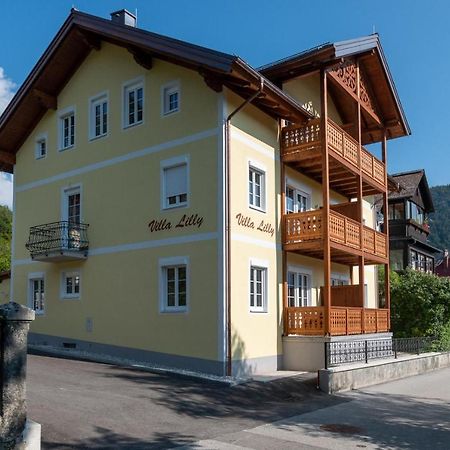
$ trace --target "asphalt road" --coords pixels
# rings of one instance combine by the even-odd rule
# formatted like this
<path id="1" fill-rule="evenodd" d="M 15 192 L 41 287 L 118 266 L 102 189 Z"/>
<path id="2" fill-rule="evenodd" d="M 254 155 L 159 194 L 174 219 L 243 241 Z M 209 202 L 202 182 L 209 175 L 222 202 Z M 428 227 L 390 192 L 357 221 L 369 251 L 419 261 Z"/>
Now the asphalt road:
<path id="1" fill-rule="evenodd" d="M 289 450 L 294 449 L 417 449 L 450 450 L 450 368 L 435 372 L 337 396 L 329 396 L 316 390 L 314 377 L 307 376 L 267 383 L 253 383 L 232 387 L 216 383 L 153 373 L 115 366 L 40 356 L 28 356 L 28 408 L 30 418 L 42 425 L 42 449 L 151 449 L 180 447 L 186 449 L 236 449 L 240 448 Z"/>

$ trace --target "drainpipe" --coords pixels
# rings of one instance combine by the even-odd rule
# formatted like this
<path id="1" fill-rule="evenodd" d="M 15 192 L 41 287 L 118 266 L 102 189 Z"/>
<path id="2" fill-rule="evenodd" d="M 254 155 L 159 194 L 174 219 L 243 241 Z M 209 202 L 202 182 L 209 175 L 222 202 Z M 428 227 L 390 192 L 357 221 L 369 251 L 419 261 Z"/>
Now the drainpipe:
<path id="1" fill-rule="evenodd" d="M 231 229 L 230 206 L 230 129 L 231 119 L 248 104 L 249 104 L 262 93 L 264 86 L 264 82 L 263 78 L 260 78 L 260 86 L 257 92 L 247 99 L 239 106 L 235 110 L 230 113 L 226 119 L 225 128 L 225 163 L 226 181 L 225 198 L 226 235 L 225 244 L 226 270 L 226 285 L 227 283 L 226 294 L 227 328 L 227 375 L 232 376 L 232 346 L 231 323 L 231 272 L 230 268 L 231 254 Z"/>

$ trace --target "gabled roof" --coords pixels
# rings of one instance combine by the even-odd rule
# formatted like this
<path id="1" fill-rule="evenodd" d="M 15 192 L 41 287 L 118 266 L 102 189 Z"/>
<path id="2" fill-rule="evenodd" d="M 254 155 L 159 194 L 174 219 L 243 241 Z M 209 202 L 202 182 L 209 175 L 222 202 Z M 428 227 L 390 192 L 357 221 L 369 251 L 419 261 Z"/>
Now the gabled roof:
<path id="1" fill-rule="evenodd" d="M 417 193 L 419 191 L 425 207 L 426 212 L 434 212 L 434 207 L 431 192 L 429 187 L 424 169 L 410 171 L 390 175 L 400 186 L 400 191 L 389 193 L 389 200 L 401 199 L 414 197 Z"/>
<path id="2" fill-rule="evenodd" d="M 390 71 L 377 33 L 372 35 L 355 39 L 332 43 L 326 43 L 306 51 L 264 66 L 258 69 L 261 73 L 278 84 L 302 75 L 314 73 L 321 68 L 326 68 L 334 66 L 344 60 L 358 59 L 367 78 L 378 104 L 384 124 L 388 132 L 388 138 L 393 138 L 411 134 L 410 128 L 408 123 Z"/>
<path id="3" fill-rule="evenodd" d="M 204 78 L 206 83 L 215 90 L 220 90 L 223 84 L 244 98 L 248 98 L 255 94 L 262 87 L 262 94 L 253 100 L 253 104 L 274 117 L 301 122 L 312 116 L 301 105 L 237 56 L 216 51 L 122 24 L 73 10 L 14 97 L 0 118 L 0 170 L 11 172 L 15 161 L 15 154 L 47 110 L 57 108 L 57 96 L 92 49 L 101 49 L 101 42 L 105 41 L 127 48 L 138 63 L 147 68 L 151 68 L 152 58 L 162 59 L 199 72 Z"/>

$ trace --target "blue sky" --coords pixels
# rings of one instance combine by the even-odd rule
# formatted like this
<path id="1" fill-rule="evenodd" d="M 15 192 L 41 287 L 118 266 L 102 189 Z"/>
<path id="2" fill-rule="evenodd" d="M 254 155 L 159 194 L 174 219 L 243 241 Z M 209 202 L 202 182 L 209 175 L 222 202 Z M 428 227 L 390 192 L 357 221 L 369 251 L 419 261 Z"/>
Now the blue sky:
<path id="1" fill-rule="evenodd" d="M 108 18 L 110 12 L 123 8 L 138 12 L 138 26 L 159 33 L 240 56 L 255 67 L 325 42 L 344 40 L 372 33 L 374 29 L 378 32 L 412 130 L 412 137 L 389 141 L 389 169 L 391 173 L 425 167 L 430 185 L 450 184 L 450 154 L 447 141 L 447 131 L 450 127 L 448 108 L 450 104 L 450 90 L 447 83 L 450 78 L 450 28 L 447 23 L 450 16 L 450 2 L 442 0 L 425 1 L 405 0 L 371 2 L 367 0 L 314 1 L 286 0 L 282 2 L 271 0 L 190 0 L 133 0 L 44 0 L 1 0 L 0 55 L 0 111 L 16 87 L 21 84 L 66 18 L 72 6 L 82 11 Z M 9 180 L 0 175 L 0 203 L 11 204 L 11 186 Z"/>

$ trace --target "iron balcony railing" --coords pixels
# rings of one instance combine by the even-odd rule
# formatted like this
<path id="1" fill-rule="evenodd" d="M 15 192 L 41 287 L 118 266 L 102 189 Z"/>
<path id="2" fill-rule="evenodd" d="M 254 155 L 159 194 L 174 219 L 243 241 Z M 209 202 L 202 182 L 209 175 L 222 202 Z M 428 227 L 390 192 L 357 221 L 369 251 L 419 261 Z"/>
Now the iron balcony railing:
<path id="1" fill-rule="evenodd" d="M 89 243 L 87 234 L 88 224 L 84 224 L 64 221 L 50 223 L 34 226 L 30 228 L 30 235 L 26 247 L 30 252 L 32 258 L 41 255 L 49 254 L 57 252 L 61 253 L 68 252 L 78 252 L 87 254 Z"/>
<path id="2" fill-rule="evenodd" d="M 436 337 L 415 337 L 413 338 L 395 338 L 364 340 L 334 341 L 325 343 L 325 368 L 344 364 L 359 363 L 363 362 L 367 364 L 370 360 L 390 358 L 396 358 L 400 355 L 409 354 L 418 354 L 434 351 L 450 351 L 450 349 L 442 345 Z"/>

